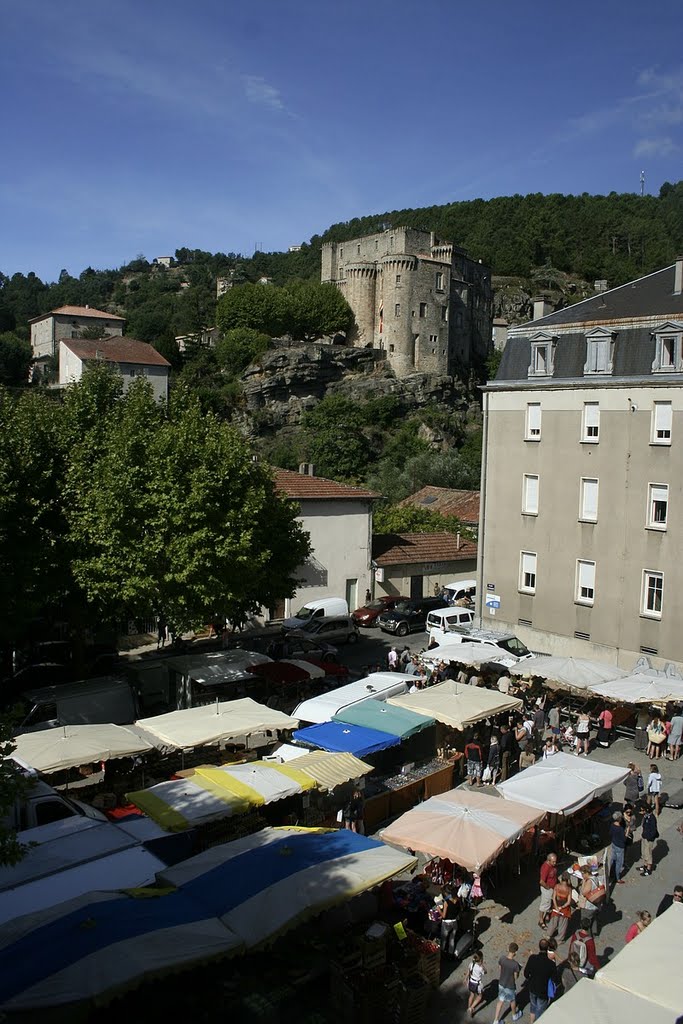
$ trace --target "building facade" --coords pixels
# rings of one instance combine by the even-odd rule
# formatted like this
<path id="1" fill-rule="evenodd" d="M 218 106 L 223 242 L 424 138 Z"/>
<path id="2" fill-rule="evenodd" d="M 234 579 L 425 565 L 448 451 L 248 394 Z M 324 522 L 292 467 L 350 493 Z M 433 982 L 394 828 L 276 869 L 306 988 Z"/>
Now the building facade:
<path id="1" fill-rule="evenodd" d="M 668 662 L 683 663 L 683 635 L 680 624 L 683 566 L 678 557 L 683 529 L 683 257 L 675 265 L 510 330 L 498 375 L 484 390 L 484 446 L 482 471 L 478 601 L 484 624 L 514 630 L 532 649 L 554 654 L 597 658 L 631 669 L 644 658 L 661 671 Z"/>
<path id="2" fill-rule="evenodd" d="M 126 321 L 122 317 L 87 306 L 64 306 L 29 320 L 33 359 L 39 362 L 58 357 L 60 341 L 64 339 L 75 339 L 80 337 L 83 330 L 94 328 L 100 330 L 104 336 L 122 336 Z"/>
<path id="3" fill-rule="evenodd" d="M 312 551 L 305 563 L 294 573 L 301 582 L 294 597 L 284 600 L 274 611 L 274 618 L 289 617 L 309 601 L 327 597 L 345 597 L 351 611 L 363 604 L 366 590 L 371 586 L 372 515 L 374 502 L 380 495 L 367 489 L 353 487 L 313 475 L 309 464 L 302 464 L 300 473 L 279 469 L 275 471 L 275 482 L 279 491 L 300 505 L 299 521 L 310 536 Z"/>
<path id="4" fill-rule="evenodd" d="M 451 244 L 439 242 L 433 233 L 405 227 L 399 227 L 348 241 L 325 243 L 322 248 L 321 281 L 336 284 L 356 315 L 356 329 L 350 340 L 356 347 L 376 347 L 386 351 L 388 360 L 398 377 L 418 371 L 454 375 L 463 371 L 478 359 L 485 359 L 490 350 L 492 325 L 492 288 L 489 268 L 468 258 L 465 251 Z"/>
<path id="5" fill-rule="evenodd" d="M 85 366 L 90 363 L 103 361 L 115 366 L 122 377 L 125 392 L 134 380 L 144 377 L 150 384 L 156 401 L 167 403 L 170 363 L 148 343 L 125 337 L 112 337 L 98 340 L 62 340 L 59 344 L 59 385 L 64 387 L 80 380 Z"/>
<path id="6" fill-rule="evenodd" d="M 447 532 L 377 535 L 373 540 L 373 561 L 375 568 L 375 583 L 374 596 L 403 596 L 413 598 L 429 597 L 440 594 L 444 586 L 455 579 L 475 576 L 477 560 L 477 543 Z"/>

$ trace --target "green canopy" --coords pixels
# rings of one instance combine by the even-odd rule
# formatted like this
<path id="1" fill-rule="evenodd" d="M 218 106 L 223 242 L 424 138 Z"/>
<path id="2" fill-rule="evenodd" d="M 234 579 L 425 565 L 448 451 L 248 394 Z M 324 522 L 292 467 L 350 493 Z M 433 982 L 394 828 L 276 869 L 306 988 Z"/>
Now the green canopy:
<path id="1" fill-rule="evenodd" d="M 404 739 L 434 724 L 435 720 L 400 707 L 393 706 L 379 700 L 365 700 L 349 706 L 333 716 L 333 721 L 360 726 L 391 734 Z"/>

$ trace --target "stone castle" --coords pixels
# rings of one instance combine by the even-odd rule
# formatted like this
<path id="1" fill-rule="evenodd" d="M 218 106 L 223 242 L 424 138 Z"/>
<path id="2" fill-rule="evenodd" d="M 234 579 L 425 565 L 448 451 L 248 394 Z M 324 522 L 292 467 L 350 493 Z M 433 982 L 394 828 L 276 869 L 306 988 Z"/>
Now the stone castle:
<path id="1" fill-rule="evenodd" d="M 397 377 L 419 372 L 455 375 L 461 374 L 477 360 L 486 358 L 491 349 L 493 297 L 490 268 L 469 258 L 462 248 L 437 240 L 434 233 L 405 227 L 399 227 L 348 241 L 325 243 L 322 248 L 321 281 L 333 283 L 341 290 L 355 315 L 356 329 L 350 340 L 355 347 L 382 348 Z"/>

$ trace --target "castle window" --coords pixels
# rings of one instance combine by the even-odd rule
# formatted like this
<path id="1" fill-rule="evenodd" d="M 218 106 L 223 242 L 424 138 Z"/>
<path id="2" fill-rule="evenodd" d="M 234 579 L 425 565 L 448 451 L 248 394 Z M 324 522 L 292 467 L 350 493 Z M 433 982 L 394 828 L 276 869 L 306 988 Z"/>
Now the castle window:
<path id="1" fill-rule="evenodd" d="M 395 349 L 395 348 L 394 344 L 390 344 L 389 347 L 389 354 L 394 353 Z"/>
<path id="2" fill-rule="evenodd" d="M 419 314 L 420 318 L 425 318 L 427 313 L 427 303 L 422 301 L 419 305 Z"/>
<path id="3" fill-rule="evenodd" d="M 338 279 L 343 281 L 344 277 L 344 269 L 340 266 L 338 273 Z"/>
<path id="4" fill-rule="evenodd" d="M 396 302 L 395 307 L 395 315 L 396 317 L 400 317 L 401 313 L 401 304 Z"/>
<path id="5" fill-rule="evenodd" d="M 393 251 L 394 247 L 394 236 L 390 236 L 390 250 Z"/>
<path id="6" fill-rule="evenodd" d="M 339 258 L 342 259 L 344 254 L 344 250 L 342 246 L 339 251 Z"/>
<path id="7" fill-rule="evenodd" d="M 396 274 L 395 280 L 395 284 L 398 285 L 402 284 L 401 283 L 401 274 Z"/>
<path id="8" fill-rule="evenodd" d="M 436 272 L 436 291 L 442 291 L 444 287 L 444 278 L 442 272 Z"/>
<path id="9" fill-rule="evenodd" d="M 379 250 L 378 249 L 379 243 L 377 239 L 375 241 L 375 251 Z"/>
<path id="10" fill-rule="evenodd" d="M 434 345 L 438 344 L 438 335 L 430 335 L 430 343 Z"/>
<path id="11" fill-rule="evenodd" d="M 361 246 L 359 243 L 357 246 L 357 254 L 360 255 L 361 253 Z"/>
<path id="12" fill-rule="evenodd" d="M 446 305 L 442 305 L 441 308 L 441 319 L 443 322 L 447 322 L 448 318 L 448 308 Z"/>

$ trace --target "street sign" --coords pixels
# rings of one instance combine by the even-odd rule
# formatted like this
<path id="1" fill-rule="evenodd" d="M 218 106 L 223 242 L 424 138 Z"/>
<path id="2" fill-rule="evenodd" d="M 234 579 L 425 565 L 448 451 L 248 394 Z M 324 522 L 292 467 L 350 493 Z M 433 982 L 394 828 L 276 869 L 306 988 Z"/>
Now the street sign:
<path id="1" fill-rule="evenodd" d="M 501 599 L 499 595 L 495 594 L 486 594 L 486 608 L 499 608 L 501 604 Z"/>

